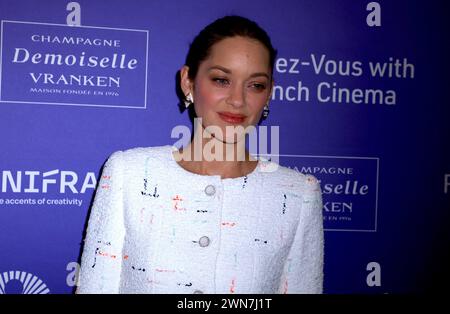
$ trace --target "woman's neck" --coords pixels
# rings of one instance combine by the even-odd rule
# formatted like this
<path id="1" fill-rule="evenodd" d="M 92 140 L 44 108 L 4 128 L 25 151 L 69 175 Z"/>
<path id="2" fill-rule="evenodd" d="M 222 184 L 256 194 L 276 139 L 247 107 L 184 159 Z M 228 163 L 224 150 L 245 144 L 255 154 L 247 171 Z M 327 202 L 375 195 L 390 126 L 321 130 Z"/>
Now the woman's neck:
<path id="1" fill-rule="evenodd" d="M 245 147 L 245 141 L 241 141 L 234 143 L 225 143 L 213 137 L 209 138 L 197 137 L 194 134 L 193 140 L 185 147 L 174 153 L 175 160 L 184 168 L 188 171 L 203 175 L 219 175 L 223 178 L 231 178 L 240 177 L 252 172 L 257 165 L 258 161 L 249 154 Z"/>

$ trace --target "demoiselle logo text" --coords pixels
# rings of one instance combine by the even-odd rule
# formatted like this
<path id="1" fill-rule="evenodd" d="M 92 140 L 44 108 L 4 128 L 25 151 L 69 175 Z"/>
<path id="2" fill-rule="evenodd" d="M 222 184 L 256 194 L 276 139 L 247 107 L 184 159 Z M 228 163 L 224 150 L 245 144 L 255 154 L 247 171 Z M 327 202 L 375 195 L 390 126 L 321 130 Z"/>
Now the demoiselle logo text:
<path id="1" fill-rule="evenodd" d="M 108 107 L 116 107 L 145 109 L 147 101 L 148 30 L 143 30 L 86 26 L 73 26 L 57 24 L 1 20 L 0 62 L 0 102 Z"/>
<path id="2" fill-rule="evenodd" d="M 327 231 L 352 231 L 373 232 L 377 232 L 378 187 L 379 171 L 379 158 L 375 157 L 333 156 L 284 155 L 280 155 L 281 162 L 290 168 L 294 169 L 302 173 L 313 175 L 319 179 L 322 191 L 323 203 L 324 229 Z"/>

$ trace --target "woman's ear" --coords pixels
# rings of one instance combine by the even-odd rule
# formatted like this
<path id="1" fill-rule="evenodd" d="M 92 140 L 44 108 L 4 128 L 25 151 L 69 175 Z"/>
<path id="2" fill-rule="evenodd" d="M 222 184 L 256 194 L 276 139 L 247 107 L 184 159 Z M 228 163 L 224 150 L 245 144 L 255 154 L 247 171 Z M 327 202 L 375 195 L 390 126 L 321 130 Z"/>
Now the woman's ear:
<path id="1" fill-rule="evenodd" d="M 189 72 L 189 67 L 185 65 L 181 68 L 180 73 L 180 86 L 185 96 L 186 95 L 192 92 L 192 83 L 188 76 Z"/>

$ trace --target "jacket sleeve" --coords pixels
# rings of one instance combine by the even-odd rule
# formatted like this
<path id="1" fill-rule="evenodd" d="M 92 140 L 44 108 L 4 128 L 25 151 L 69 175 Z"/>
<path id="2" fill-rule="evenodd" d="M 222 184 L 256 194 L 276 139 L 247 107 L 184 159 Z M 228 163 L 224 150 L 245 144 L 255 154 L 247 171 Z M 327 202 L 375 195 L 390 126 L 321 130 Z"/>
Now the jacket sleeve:
<path id="1" fill-rule="evenodd" d="M 122 151 L 117 151 L 110 156 L 104 166 L 97 188 L 93 204 L 89 218 L 81 261 L 81 265 L 79 273 L 76 293 L 82 294 L 87 293 L 118 293 L 120 282 L 122 262 L 122 250 L 125 232 L 123 209 L 123 174 Z"/>
<path id="2" fill-rule="evenodd" d="M 279 293 L 310 294 L 323 293 L 323 279 L 324 245 L 323 216 L 322 210 L 323 206 L 322 195 L 319 181 L 314 177 L 307 174 L 304 178 L 303 188 L 304 186 L 300 217 L 295 236 L 285 264 L 281 279 Z"/>

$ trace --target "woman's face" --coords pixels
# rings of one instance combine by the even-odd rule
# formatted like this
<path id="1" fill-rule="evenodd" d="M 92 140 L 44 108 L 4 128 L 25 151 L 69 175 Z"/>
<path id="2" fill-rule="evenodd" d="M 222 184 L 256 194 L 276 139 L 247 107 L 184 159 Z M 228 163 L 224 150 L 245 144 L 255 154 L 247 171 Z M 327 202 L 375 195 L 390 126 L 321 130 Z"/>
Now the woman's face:
<path id="1" fill-rule="evenodd" d="M 269 100 L 271 93 L 272 83 L 268 49 L 260 42 L 249 38 L 237 36 L 224 39 L 211 46 L 210 56 L 200 64 L 194 83 L 188 80 L 186 66 L 182 71 L 182 81 L 184 78 L 188 89 L 185 93 L 192 92 L 197 116 L 202 119 L 203 127 L 216 126 L 220 128 L 221 134 L 214 133 L 215 138 L 223 142 L 232 143 L 242 140 L 241 136 L 235 136 L 227 126 L 233 127 L 238 126 L 246 127 L 256 125 L 260 119 L 264 106 Z"/>

